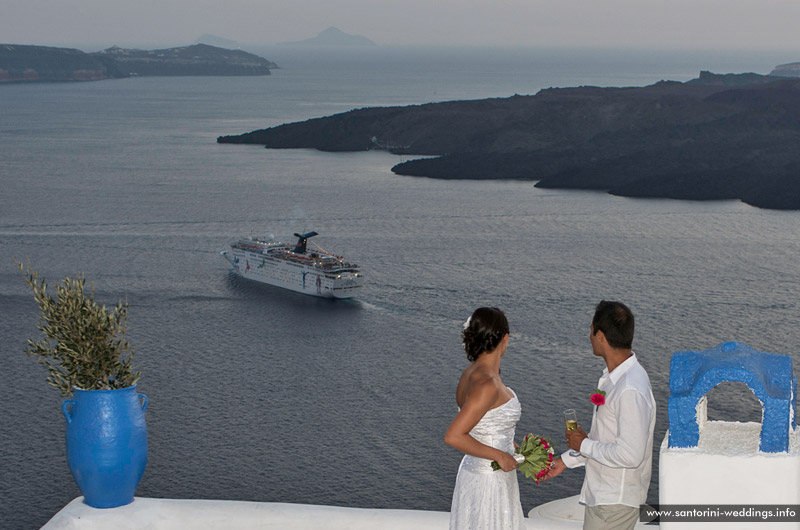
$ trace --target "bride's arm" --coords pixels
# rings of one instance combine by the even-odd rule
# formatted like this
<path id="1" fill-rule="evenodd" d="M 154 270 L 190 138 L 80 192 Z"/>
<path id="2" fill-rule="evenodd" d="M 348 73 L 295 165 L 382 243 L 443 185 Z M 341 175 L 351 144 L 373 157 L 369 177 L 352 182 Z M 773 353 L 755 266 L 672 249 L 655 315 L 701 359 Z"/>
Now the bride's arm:
<path id="1" fill-rule="evenodd" d="M 517 462 L 510 454 L 482 443 L 468 434 L 490 408 L 497 398 L 498 392 L 496 385 L 489 380 L 474 384 L 466 401 L 448 428 L 444 439 L 445 443 L 464 453 L 489 460 L 496 460 L 504 471 L 511 471 L 517 466 Z"/>

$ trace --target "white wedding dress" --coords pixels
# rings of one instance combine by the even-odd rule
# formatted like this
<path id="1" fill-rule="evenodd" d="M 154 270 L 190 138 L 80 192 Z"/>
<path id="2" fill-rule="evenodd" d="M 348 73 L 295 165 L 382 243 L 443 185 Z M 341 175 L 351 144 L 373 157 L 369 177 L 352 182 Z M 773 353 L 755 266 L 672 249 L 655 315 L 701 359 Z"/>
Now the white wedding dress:
<path id="1" fill-rule="evenodd" d="M 459 467 L 452 499 L 449 530 L 522 530 L 526 528 L 523 520 L 524 516 L 520 502 L 519 489 L 516 470 L 510 472 L 496 471 L 492 469 L 490 460 L 465 455 Z M 514 451 L 513 443 L 516 424 L 521 416 L 521 405 L 514 392 L 514 397 L 502 405 L 488 411 L 469 433 L 472 437 L 485 444 L 510 453 Z"/>

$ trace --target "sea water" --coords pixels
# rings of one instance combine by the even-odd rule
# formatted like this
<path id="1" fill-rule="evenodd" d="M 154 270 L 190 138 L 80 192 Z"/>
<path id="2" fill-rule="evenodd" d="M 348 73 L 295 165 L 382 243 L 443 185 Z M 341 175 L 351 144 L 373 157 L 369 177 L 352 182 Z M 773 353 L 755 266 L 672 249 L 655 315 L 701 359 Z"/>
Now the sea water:
<path id="1" fill-rule="evenodd" d="M 227 499 L 447 511 L 460 454 L 442 441 L 456 410 L 454 394 L 458 377 L 467 362 L 459 341 L 463 322 L 478 305 L 499 306 L 509 317 L 512 339 L 501 370 L 504 382 L 518 393 L 524 410 L 517 432 L 547 435 L 564 451 L 562 410 L 573 407 L 586 428 L 593 412 L 589 397 L 604 366 L 589 348 L 589 325 L 594 306 L 601 299 L 620 299 L 633 308 L 637 321 L 634 350 L 649 372 L 658 404 L 657 445 L 667 431 L 668 361 L 675 350 L 705 349 L 733 339 L 762 350 L 792 354 L 798 368 L 800 213 L 760 210 L 735 201 L 696 202 L 626 199 L 597 192 L 538 190 L 529 182 L 443 181 L 392 175 L 390 168 L 403 159 L 383 152 L 331 153 L 216 144 L 216 137 L 363 107 L 529 94 L 550 86 L 645 85 L 662 79 L 689 80 L 701 70 L 767 73 L 774 65 L 798 58 L 779 54 L 617 52 L 533 50 L 384 49 L 336 54 L 278 48 L 259 51 L 282 67 L 269 77 L 137 78 L 89 83 L 0 86 L 0 336 L 2 343 L 3 420 L 0 429 L 0 518 L 3 528 L 37 528 L 79 493 L 67 468 L 59 391 L 46 385 L 44 368 L 23 354 L 27 338 L 37 338 L 37 308 L 12 259 L 29 260 L 51 284 L 82 272 L 94 286 L 97 300 L 112 306 L 120 299 L 129 302 L 129 335 L 142 376 L 138 389 L 148 395 L 149 462 L 137 494 L 150 497 Z M 321 233 L 312 241 L 361 265 L 367 282 L 356 300 L 322 300 L 239 279 L 219 254 L 241 235 L 286 237 L 309 229 Z M 760 406 L 744 385 L 730 384 L 711 392 L 711 415 L 721 420 L 760 421 Z M 584 473 L 577 469 L 539 486 L 521 478 L 523 509 L 578 492 Z M 649 500 L 657 500 L 657 456 Z"/>

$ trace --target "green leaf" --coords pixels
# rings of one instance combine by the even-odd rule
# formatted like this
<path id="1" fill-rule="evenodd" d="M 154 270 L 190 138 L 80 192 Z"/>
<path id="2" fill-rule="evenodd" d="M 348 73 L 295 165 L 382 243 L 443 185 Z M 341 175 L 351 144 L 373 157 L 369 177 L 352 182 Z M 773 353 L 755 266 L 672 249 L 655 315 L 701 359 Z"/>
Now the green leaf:
<path id="1" fill-rule="evenodd" d="M 93 284 L 87 294 L 85 287 L 86 281 L 82 274 L 75 278 L 66 277 L 61 284 L 56 284 L 56 299 L 47 294 L 47 284 L 31 266 L 29 261 L 27 267 L 14 260 L 32 291 L 40 312 L 37 328 L 45 337 L 37 341 L 29 338 L 25 353 L 36 357 L 48 370 L 48 383 L 59 388 L 65 396 L 71 393 L 73 387 L 88 389 L 110 389 L 130 386 L 139 380 L 140 373 L 132 370 L 131 363 L 133 351 L 125 337 L 128 304 L 119 300 L 112 310 L 95 302 Z"/>

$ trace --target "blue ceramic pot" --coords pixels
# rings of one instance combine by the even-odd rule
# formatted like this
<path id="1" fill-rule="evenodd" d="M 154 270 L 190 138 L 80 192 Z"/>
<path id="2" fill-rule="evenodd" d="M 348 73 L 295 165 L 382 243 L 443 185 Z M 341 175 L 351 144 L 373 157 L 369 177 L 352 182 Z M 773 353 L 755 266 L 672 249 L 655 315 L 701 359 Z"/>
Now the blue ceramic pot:
<path id="1" fill-rule="evenodd" d="M 75 480 L 83 494 L 85 503 L 96 508 L 111 508 L 131 503 L 146 466 L 148 450 L 146 426 L 144 415 L 147 405 L 147 396 L 138 394 L 134 385 L 128 388 L 112 390 L 86 390 L 74 389 L 73 399 L 63 401 L 62 408 L 66 421 L 66 443 L 68 464 Z"/>

